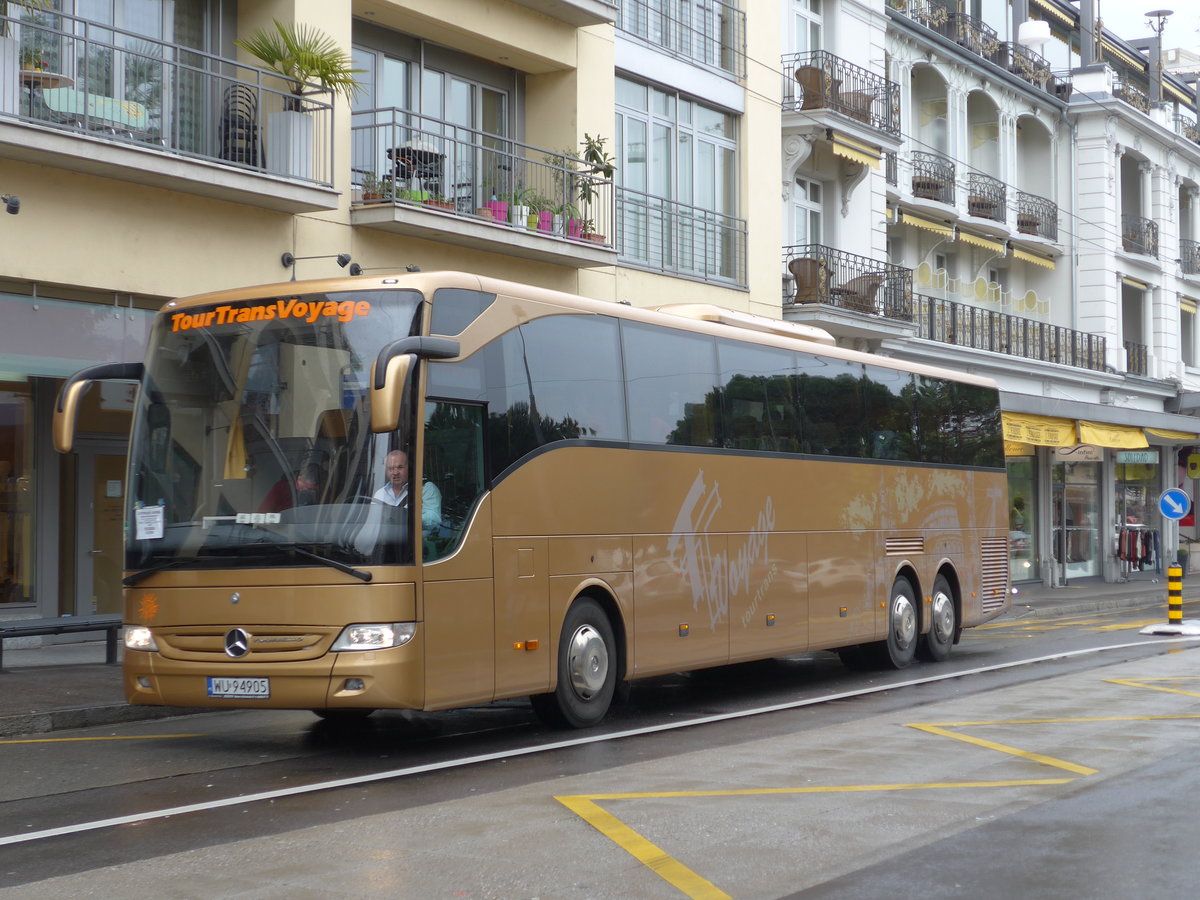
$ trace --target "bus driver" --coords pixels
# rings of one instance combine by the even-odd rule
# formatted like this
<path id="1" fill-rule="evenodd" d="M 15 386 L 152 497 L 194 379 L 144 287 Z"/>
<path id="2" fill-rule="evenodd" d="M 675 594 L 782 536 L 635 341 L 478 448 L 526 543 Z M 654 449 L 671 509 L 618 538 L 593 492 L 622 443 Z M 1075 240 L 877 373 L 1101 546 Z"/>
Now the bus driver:
<path id="1" fill-rule="evenodd" d="M 385 458 L 385 470 L 387 481 L 373 496 L 374 500 L 394 507 L 406 507 L 408 498 L 408 484 L 409 478 L 407 453 L 400 450 L 394 450 L 389 452 Z M 425 530 L 435 528 L 441 524 L 441 506 L 442 500 L 440 490 L 432 482 L 424 481 L 422 488 L 422 525 Z"/>

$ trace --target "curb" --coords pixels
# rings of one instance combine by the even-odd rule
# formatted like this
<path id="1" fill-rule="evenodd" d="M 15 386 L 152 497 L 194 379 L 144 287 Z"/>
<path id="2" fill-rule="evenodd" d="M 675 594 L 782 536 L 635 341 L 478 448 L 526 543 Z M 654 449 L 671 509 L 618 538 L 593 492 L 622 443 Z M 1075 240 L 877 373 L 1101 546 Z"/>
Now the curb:
<path id="1" fill-rule="evenodd" d="M 218 711 L 214 709 L 167 707 L 133 706 L 122 703 L 107 705 L 63 708 L 23 714 L 0 716 L 0 737 L 46 734 L 54 731 L 175 717 Z"/>

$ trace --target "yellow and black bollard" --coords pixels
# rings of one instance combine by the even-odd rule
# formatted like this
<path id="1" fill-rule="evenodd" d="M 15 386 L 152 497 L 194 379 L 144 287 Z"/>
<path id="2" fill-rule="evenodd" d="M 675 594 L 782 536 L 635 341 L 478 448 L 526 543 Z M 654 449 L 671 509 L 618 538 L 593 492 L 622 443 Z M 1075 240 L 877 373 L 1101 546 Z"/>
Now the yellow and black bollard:
<path id="1" fill-rule="evenodd" d="M 1168 567 L 1168 625 L 1181 625 L 1183 621 L 1182 598 L 1182 567 L 1177 564 L 1173 564 Z"/>

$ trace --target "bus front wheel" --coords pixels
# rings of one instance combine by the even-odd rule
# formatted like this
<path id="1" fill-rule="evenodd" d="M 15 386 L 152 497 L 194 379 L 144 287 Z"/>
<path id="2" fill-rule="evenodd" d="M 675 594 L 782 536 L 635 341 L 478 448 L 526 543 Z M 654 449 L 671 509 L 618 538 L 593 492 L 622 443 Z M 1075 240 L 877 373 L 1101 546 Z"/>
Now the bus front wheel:
<path id="1" fill-rule="evenodd" d="M 952 589 L 944 576 L 938 575 L 934 583 L 931 598 L 931 619 L 928 633 L 923 636 L 919 650 L 921 657 L 930 661 L 941 662 L 949 657 L 954 640 L 957 623 L 957 616 Z"/>
<path id="2" fill-rule="evenodd" d="M 919 614 L 915 593 L 910 582 L 905 578 L 901 577 L 896 579 L 889 593 L 888 608 L 887 638 L 878 645 L 880 661 L 885 665 L 898 669 L 908 666 L 914 659 L 919 639 Z"/>
<path id="3" fill-rule="evenodd" d="M 616 659 L 614 633 L 607 615 L 596 601 L 586 597 L 578 600 L 571 607 L 564 621 L 558 649 L 556 688 L 553 692 L 530 697 L 534 710 L 541 719 L 551 725 L 581 728 L 595 725 L 603 719 L 612 701 L 616 683 Z"/>

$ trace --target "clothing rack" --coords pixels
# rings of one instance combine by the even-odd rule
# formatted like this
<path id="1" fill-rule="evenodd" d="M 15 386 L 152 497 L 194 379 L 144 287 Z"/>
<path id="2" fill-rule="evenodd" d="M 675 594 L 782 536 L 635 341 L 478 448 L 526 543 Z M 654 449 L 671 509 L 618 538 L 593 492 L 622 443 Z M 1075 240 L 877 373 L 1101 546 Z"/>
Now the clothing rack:
<path id="1" fill-rule="evenodd" d="M 1142 525 L 1125 525 L 1118 528 L 1116 536 L 1116 557 L 1121 563 L 1121 574 L 1126 577 L 1133 572 L 1147 571 L 1151 569 L 1157 574 L 1162 575 L 1161 540 L 1160 532 L 1155 529 L 1150 529 Z"/>

